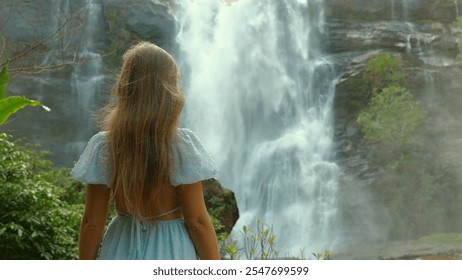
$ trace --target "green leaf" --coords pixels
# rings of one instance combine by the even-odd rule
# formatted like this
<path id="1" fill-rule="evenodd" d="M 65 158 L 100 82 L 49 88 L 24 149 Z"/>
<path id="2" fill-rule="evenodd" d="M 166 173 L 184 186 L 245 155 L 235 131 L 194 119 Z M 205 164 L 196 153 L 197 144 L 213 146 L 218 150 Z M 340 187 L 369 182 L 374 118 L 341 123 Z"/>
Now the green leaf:
<path id="1" fill-rule="evenodd" d="M 0 73 L 0 100 L 5 98 L 6 94 L 6 90 L 8 83 L 9 79 L 8 68 L 8 62 L 7 62 Z"/>
<path id="2" fill-rule="evenodd" d="M 9 116 L 26 106 L 40 106 L 47 111 L 51 110 L 47 107 L 43 105 L 38 101 L 32 100 L 27 99 L 26 97 L 16 96 L 12 96 L 2 99 L 0 99 L 0 125 L 1 125 L 7 120 Z"/>

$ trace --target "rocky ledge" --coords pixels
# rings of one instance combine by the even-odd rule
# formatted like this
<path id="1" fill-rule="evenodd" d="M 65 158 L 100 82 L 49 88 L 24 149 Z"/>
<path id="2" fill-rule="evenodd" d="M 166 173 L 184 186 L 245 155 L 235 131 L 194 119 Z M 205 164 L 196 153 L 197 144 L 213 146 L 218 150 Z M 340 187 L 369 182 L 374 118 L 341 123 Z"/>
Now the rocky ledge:
<path id="1" fill-rule="evenodd" d="M 462 234 L 455 233 L 451 234 L 437 234 L 420 238 L 416 240 L 387 242 L 369 246 L 359 247 L 338 254 L 334 254 L 333 259 L 342 260 L 419 260 L 462 260 Z"/>

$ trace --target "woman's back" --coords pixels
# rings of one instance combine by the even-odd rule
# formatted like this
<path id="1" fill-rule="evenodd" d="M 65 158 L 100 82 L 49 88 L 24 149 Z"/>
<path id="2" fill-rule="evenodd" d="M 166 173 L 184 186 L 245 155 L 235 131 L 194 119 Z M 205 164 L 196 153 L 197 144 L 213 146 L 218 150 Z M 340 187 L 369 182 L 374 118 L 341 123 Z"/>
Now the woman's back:
<path id="1" fill-rule="evenodd" d="M 154 217 L 139 217 L 142 219 L 153 221 L 163 221 L 175 218 L 179 218 L 183 217 L 177 193 L 176 189 L 170 185 L 162 187 L 163 191 L 162 195 L 162 199 L 158 202 L 153 201 L 150 203 L 154 204 L 156 203 L 159 210 L 159 214 Z M 125 199 L 121 197 L 113 197 L 114 205 L 116 212 L 125 215 L 132 216 L 135 214 L 129 211 L 125 204 Z M 156 186 L 152 186 L 152 188 L 156 188 Z"/>
<path id="2" fill-rule="evenodd" d="M 118 214 L 109 225 L 101 246 L 99 258 L 118 259 L 187 259 L 196 258 L 196 251 L 200 258 L 219 258 L 215 234 L 207 213 L 203 199 L 201 181 L 212 177 L 217 172 L 215 165 L 198 139 L 190 130 L 177 128 L 180 113 L 184 103 L 184 94 L 179 90 L 178 81 L 179 72 L 173 58 L 166 52 L 152 43 L 142 42 L 129 49 L 124 56 L 124 62 L 109 104 L 101 112 L 101 126 L 104 130 L 93 137 L 72 171 L 74 177 L 88 184 L 86 208 L 82 222 L 79 244 L 79 255 L 83 258 L 95 258 L 97 242 L 101 237 L 108 205 L 111 198 Z"/>

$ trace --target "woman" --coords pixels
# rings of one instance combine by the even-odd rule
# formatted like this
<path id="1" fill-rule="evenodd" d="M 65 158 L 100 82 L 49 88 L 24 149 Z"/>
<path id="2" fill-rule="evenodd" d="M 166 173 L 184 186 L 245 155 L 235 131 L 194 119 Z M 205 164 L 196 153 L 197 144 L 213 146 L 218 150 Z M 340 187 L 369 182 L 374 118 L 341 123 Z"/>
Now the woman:
<path id="1" fill-rule="evenodd" d="M 191 130 L 177 128 L 185 97 L 178 87 L 179 72 L 174 60 L 166 51 L 151 43 L 141 42 L 127 51 L 123 57 L 123 65 L 112 94 L 111 102 L 102 110 L 101 126 L 103 131 L 93 136 L 71 173 L 74 178 L 88 184 L 85 210 L 81 225 L 79 241 L 79 259 L 85 259 L 209 259 L 219 259 L 216 236 L 205 207 L 201 181 L 213 177 L 217 171 L 216 167 L 207 152 Z M 108 213 L 108 205 L 111 200 L 114 204 L 117 214 L 111 221 L 103 238 L 103 234 Z"/>

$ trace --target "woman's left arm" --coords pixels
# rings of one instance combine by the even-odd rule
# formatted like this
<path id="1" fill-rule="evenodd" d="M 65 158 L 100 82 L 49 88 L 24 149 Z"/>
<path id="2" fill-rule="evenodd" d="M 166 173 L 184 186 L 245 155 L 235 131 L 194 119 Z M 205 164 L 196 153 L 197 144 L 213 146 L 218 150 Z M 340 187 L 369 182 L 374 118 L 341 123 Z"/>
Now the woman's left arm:
<path id="1" fill-rule="evenodd" d="M 109 189 L 104 185 L 97 185 L 89 184 L 87 190 L 85 211 L 81 223 L 79 239 L 79 259 L 96 259 L 103 233 L 106 223 L 108 212 L 109 196 L 110 198 Z"/>

